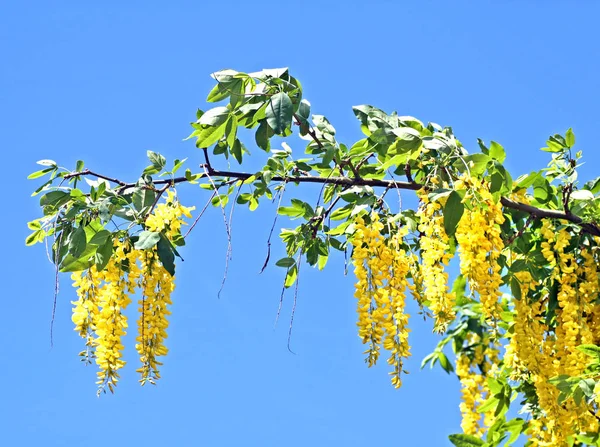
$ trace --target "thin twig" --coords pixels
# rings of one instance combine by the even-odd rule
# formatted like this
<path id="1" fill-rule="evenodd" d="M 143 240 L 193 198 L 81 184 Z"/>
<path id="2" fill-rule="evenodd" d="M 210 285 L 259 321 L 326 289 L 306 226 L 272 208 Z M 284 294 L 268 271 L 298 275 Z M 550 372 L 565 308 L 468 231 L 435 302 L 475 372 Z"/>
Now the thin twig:
<path id="1" fill-rule="evenodd" d="M 271 238 L 278 218 L 278 214 L 283 196 L 285 191 L 286 183 L 284 181 L 282 188 L 279 192 L 279 197 L 275 217 L 272 224 L 267 241 L 267 255 L 263 265 L 259 273 L 260 274 L 265 270 L 268 264 L 270 259 L 271 249 Z M 278 314 L 279 316 L 279 311 Z"/>
<path id="2" fill-rule="evenodd" d="M 229 257 L 231 249 L 231 235 L 228 223 L 227 218 L 221 197 L 218 193 L 218 189 L 213 180 L 211 176 L 207 173 L 207 177 L 219 199 L 219 202 L 222 213 L 224 224 L 225 229 L 227 237 L 228 246 L 227 250 L 225 268 L 224 275 L 217 295 L 219 299 L 221 294 L 224 287 L 226 280 L 228 271 Z M 208 169 L 207 165 L 204 169 Z"/>
<path id="3" fill-rule="evenodd" d="M 296 261 L 296 282 L 295 286 L 293 303 L 288 334 L 287 347 L 288 351 L 295 354 L 290 348 L 292 332 L 293 328 L 293 324 L 297 303 L 299 282 L 300 278 L 300 270 L 302 258 L 303 253 L 301 248 L 300 252 Z"/>
<path id="4" fill-rule="evenodd" d="M 58 261 L 60 252 L 60 248 L 64 232 L 62 230 L 57 243 L 56 234 L 56 223 L 58 219 L 58 215 L 56 220 L 55 218 L 54 234 L 55 250 L 55 257 L 54 262 L 55 266 L 54 291 L 52 313 L 51 317 L 50 332 L 50 344 L 53 349 L 53 327 L 55 319 L 57 304 L 57 300 L 59 292 L 59 263 Z"/>
<path id="5" fill-rule="evenodd" d="M 194 228 L 206 210 L 212 202 L 212 200 L 216 194 L 217 193 L 213 191 L 212 195 L 211 196 L 203 208 L 200 213 L 196 218 L 186 233 L 183 237 L 185 239 L 190 233 Z"/>
<path id="6" fill-rule="evenodd" d="M 279 305 L 278 303 L 278 308 L 274 325 L 274 327 L 276 327 L 281 313 L 286 288 L 285 285 L 285 280 L 284 282 L 280 296 Z M 289 271 L 289 267 L 286 271 L 286 278 Z"/>
<path id="7" fill-rule="evenodd" d="M 165 186 L 159 190 L 158 191 L 154 201 L 153 202 L 144 219 L 145 220 L 151 215 L 154 209 L 158 203 L 162 195 L 165 191 L 171 187 L 171 184 L 165 184 Z"/>

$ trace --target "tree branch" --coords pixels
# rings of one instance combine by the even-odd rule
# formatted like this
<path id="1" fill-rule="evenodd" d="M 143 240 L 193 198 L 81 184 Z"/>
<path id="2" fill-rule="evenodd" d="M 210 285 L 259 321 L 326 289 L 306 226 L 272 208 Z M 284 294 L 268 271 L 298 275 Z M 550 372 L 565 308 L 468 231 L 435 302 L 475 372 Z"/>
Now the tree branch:
<path id="1" fill-rule="evenodd" d="M 274 176 L 271 180 L 275 182 L 331 184 L 346 186 L 362 186 L 381 187 L 391 189 L 401 189 L 417 191 L 422 189 L 425 185 L 412 181 L 412 182 L 378 179 L 339 177 L 324 177 L 309 175 L 291 176 L 286 177 Z M 595 236 L 600 236 L 600 229 L 597 224 L 584 222 L 582 218 L 576 215 L 559 211 L 539 208 L 502 197 L 501 202 L 504 207 L 521 211 L 539 218 L 548 218 L 565 220 L 580 226 L 586 232 Z M 231 171 L 214 170 L 209 164 L 205 164 L 205 172 L 197 175 L 196 179 L 214 177 L 230 178 L 245 180 L 255 175 L 251 173 Z M 110 181 L 119 185 L 124 189 L 137 186 L 135 183 L 127 183 L 120 180 L 101 175 L 87 169 L 65 175 L 64 180 L 79 176 L 92 176 Z M 153 185 L 173 185 L 190 181 L 185 177 L 178 177 L 171 179 L 153 181 Z"/>

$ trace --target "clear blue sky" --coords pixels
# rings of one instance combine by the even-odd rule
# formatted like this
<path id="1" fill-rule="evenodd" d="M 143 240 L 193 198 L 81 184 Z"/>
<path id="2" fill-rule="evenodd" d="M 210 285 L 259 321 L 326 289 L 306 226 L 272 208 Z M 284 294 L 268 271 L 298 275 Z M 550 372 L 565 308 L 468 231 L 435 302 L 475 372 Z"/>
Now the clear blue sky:
<path id="1" fill-rule="evenodd" d="M 600 4 L 590 1 L 419 1 L 175 2 L 109 1 L 0 2 L 0 143 L 3 155 L 3 304 L 0 331 L 0 435 L 3 445 L 88 446 L 123 445 L 166 446 L 280 446 L 449 445 L 446 435 L 459 431 L 459 388 L 457 378 L 436 370 L 419 371 L 420 360 L 437 343 L 430 326 L 412 315 L 413 356 L 403 388 L 397 392 L 389 385 L 386 365 L 369 371 L 362 361 L 362 346 L 356 334 L 352 276 L 344 277 L 342 258 L 333 259 L 324 273 L 303 268 L 292 345 L 296 355 L 288 353 L 286 342 L 291 302 L 287 299 L 279 326 L 273 328 L 283 271 L 275 266 L 259 276 L 274 208 L 266 205 L 253 214 L 239 207 L 233 226 L 233 260 L 222 299 L 216 297 L 223 270 L 226 241 L 219 210 L 206 215 L 183 253 L 186 262 L 179 266 L 163 378 L 156 387 L 138 387 L 131 336 L 128 340 L 126 368 L 116 394 L 95 397 L 95 367 L 84 367 L 77 358 L 82 343 L 73 330 L 70 315 L 74 292 L 66 275 L 62 279 L 54 335 L 54 348 L 50 349 L 49 330 L 54 272 L 42 246 L 25 248 L 26 222 L 38 216 L 37 200 L 29 195 L 37 184 L 24 179 L 40 158 L 52 158 L 69 167 L 80 157 L 92 169 L 134 181 L 146 164 L 145 151 L 151 149 L 198 164 L 202 158 L 192 142 L 183 142 L 197 107 L 206 108 L 204 100 L 213 84 L 208 73 L 225 67 L 246 71 L 285 66 L 302 81 L 314 112 L 327 115 L 345 143 L 361 137 L 350 106 L 364 103 L 452 126 L 467 147 L 476 148 L 476 137 L 502 142 L 508 153 L 507 163 L 515 175 L 545 166 L 546 158 L 539 150 L 548 135 L 573 127 L 585 157 L 584 178 L 598 175 L 599 44 L 596 27 Z M 189 186 L 182 191 L 186 202 L 202 206 L 208 194 Z M 273 258 L 284 252 L 275 242 Z"/>

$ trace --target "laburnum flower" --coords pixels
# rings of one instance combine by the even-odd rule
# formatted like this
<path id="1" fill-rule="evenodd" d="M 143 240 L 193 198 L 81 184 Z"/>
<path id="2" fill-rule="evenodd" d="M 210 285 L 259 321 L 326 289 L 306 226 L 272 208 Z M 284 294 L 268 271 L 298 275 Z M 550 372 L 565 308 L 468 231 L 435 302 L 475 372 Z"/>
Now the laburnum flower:
<path id="1" fill-rule="evenodd" d="M 101 278 L 97 271 L 96 267 L 94 266 L 86 270 L 72 273 L 71 277 L 73 281 L 73 285 L 76 289 L 78 300 L 72 302 L 73 306 L 72 320 L 75 325 L 75 329 L 85 341 L 86 349 L 79 354 L 85 362 L 90 363 L 95 356 L 94 332 L 97 318 L 99 313 L 98 304 L 97 291 L 101 283 Z"/>
<path id="2" fill-rule="evenodd" d="M 168 350 L 164 344 L 167 334 L 166 330 L 169 324 L 167 318 L 171 313 L 167 307 L 172 304 L 170 296 L 175 287 L 174 279 L 160 263 L 155 250 L 147 250 L 140 253 L 139 258 L 141 265 L 140 285 L 142 296 L 138 302 L 140 315 L 138 322 L 138 333 L 136 347 L 142 366 L 136 371 L 141 374 L 140 382 L 143 386 L 147 382 L 154 384 L 156 380 L 160 378 L 159 367 L 162 363 L 156 358 L 167 355 Z"/>
<path id="3" fill-rule="evenodd" d="M 421 219 L 418 228 L 421 233 L 420 242 L 421 264 L 421 270 L 423 281 L 423 296 L 434 316 L 434 330 L 438 332 L 445 332 L 449 323 L 453 321 L 455 317 L 454 307 L 455 303 L 455 294 L 449 291 L 448 282 L 448 274 L 444 271 L 451 258 L 449 240 L 444 228 L 441 202 L 431 202 L 425 192 L 418 193 L 421 203 L 416 215 Z"/>
<path id="4" fill-rule="evenodd" d="M 402 247 L 402 239 L 407 231 L 402 228 L 386 240 L 381 233 L 383 226 L 376 214 L 372 214 L 368 226 L 361 217 L 356 222 L 356 230 L 352 239 L 353 249 L 352 260 L 354 265 L 357 282 L 355 287 L 356 291 L 359 335 L 365 344 L 369 343 L 366 362 L 372 367 L 377 361 L 381 347 L 391 353 L 387 363 L 393 366 L 392 383 L 396 388 L 401 386 L 401 376 L 404 359 L 410 355 L 408 340 L 408 316 L 405 311 L 406 290 L 409 286 L 407 279 L 411 261 Z"/>
<path id="5" fill-rule="evenodd" d="M 455 235 L 459 246 L 461 272 L 467 280 L 471 291 L 479 296 L 484 316 L 488 319 L 497 320 L 500 309 L 498 300 L 501 295 L 500 289 L 502 285 L 501 269 L 498 260 L 504 247 L 500 226 L 504 221 L 501 205 L 495 200 L 490 192 L 487 182 L 480 181 L 471 178 L 465 174 L 454 186 L 458 189 L 465 189 L 466 193 L 463 202 L 469 202 L 471 206 L 466 208 L 457 226 Z"/>
<path id="6" fill-rule="evenodd" d="M 124 349 L 122 340 L 128 326 L 124 311 L 131 302 L 129 295 L 135 290 L 135 283 L 139 275 L 139 271 L 129 242 L 122 242 L 118 240 L 114 243 L 113 255 L 104 270 L 100 274 L 104 284 L 98 289 L 98 301 L 99 311 L 96 321 L 95 336 L 94 343 L 96 347 L 96 362 L 100 369 L 97 382 L 99 388 L 98 392 L 104 391 L 106 386 L 112 393 L 119 379 L 119 370 L 126 364 L 121 355 Z M 120 268 L 123 261 L 128 261 L 129 271 L 128 274 Z"/>
<path id="7" fill-rule="evenodd" d="M 146 218 L 145 225 L 147 230 L 157 232 L 167 231 L 167 236 L 172 238 L 179 233 L 183 222 L 182 216 L 190 218 L 192 217 L 191 213 L 196 207 L 185 207 L 178 201 L 174 191 L 168 190 L 165 203 L 159 203 L 154 209 L 152 213 Z"/>

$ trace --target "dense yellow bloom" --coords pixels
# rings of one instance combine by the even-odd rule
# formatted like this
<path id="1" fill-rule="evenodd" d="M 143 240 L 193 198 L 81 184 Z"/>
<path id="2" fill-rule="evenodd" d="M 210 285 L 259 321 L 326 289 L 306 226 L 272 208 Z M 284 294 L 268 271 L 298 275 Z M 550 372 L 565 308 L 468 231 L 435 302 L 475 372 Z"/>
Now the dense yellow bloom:
<path id="1" fill-rule="evenodd" d="M 95 355 L 94 350 L 95 346 L 94 341 L 94 337 L 95 323 L 99 312 L 98 307 L 97 291 L 100 286 L 101 278 L 94 265 L 90 269 L 78 272 L 73 272 L 71 277 L 78 296 L 78 300 L 71 303 L 74 304 L 73 310 L 72 320 L 75 325 L 75 329 L 85 341 L 86 349 L 79 354 L 85 362 L 90 363 Z"/>
<path id="2" fill-rule="evenodd" d="M 80 354 L 89 362 L 94 358 L 99 367 L 98 378 L 99 392 L 107 387 L 112 392 L 119 378 L 119 370 L 124 366 L 122 337 L 126 334 L 128 324 L 124 311 L 131 302 L 131 297 L 137 287 L 141 287 L 140 312 L 136 349 L 140 355 L 142 367 L 138 369 L 142 376 L 141 383 L 154 383 L 160 376 L 158 368 L 161 363 L 156 359 L 167 354 L 167 349 L 164 344 L 168 324 L 167 317 L 170 313 L 167 307 L 171 304 L 171 294 L 174 289 L 174 279 L 160 262 L 156 247 L 143 251 L 134 249 L 129 239 L 115 240 L 111 259 L 100 273 L 95 266 L 82 272 L 72 274 L 78 297 L 74 304 L 72 319 L 78 332 L 86 341 L 86 350 Z M 174 192 L 168 190 L 165 202 L 157 205 L 144 223 L 146 230 L 160 232 L 170 239 L 179 236 L 184 217 L 191 217 L 190 211 L 195 208 L 183 207 L 176 198 Z"/>
<path id="3" fill-rule="evenodd" d="M 175 287 L 174 279 L 158 261 L 158 257 L 154 250 L 148 250 L 140 253 L 139 260 L 141 264 L 140 285 L 142 296 L 138 302 L 140 315 L 138 322 L 138 335 L 136 339 L 136 349 L 139 354 L 142 365 L 137 371 L 143 377 L 139 380 L 143 386 L 146 382 L 154 383 L 160 376 L 158 366 L 163 365 L 156 358 L 167 355 L 168 350 L 164 344 L 167 335 L 166 331 L 168 324 L 167 316 L 172 313 L 166 307 L 172 304 L 170 296 Z"/>
<path id="4" fill-rule="evenodd" d="M 496 321 L 500 310 L 498 300 L 501 295 L 500 288 L 502 284 L 501 268 L 497 261 L 504 247 L 500 226 L 504 221 L 501 205 L 492 196 L 487 183 L 465 176 L 457 182 L 456 189 L 466 188 L 466 193 L 463 201 L 469 203 L 472 208 L 466 207 L 456 230 L 456 237 L 459 247 L 461 273 L 467 278 L 470 290 L 479 296 L 484 317 Z"/>
<path id="5" fill-rule="evenodd" d="M 366 225 L 363 219 L 359 218 L 356 223 L 356 231 L 352 240 L 353 248 L 352 258 L 357 279 L 356 290 L 359 335 L 365 344 L 369 343 L 366 362 L 372 367 L 377 361 L 381 346 L 390 353 L 388 364 L 393 365 L 392 382 L 395 387 L 401 387 L 400 376 L 404 359 L 410 355 L 408 340 L 408 316 L 405 312 L 406 289 L 410 286 L 406 278 L 410 267 L 410 261 L 402 245 L 403 229 L 398 230 L 387 242 L 382 235 L 383 224 L 378 220 L 377 214 L 372 214 L 370 225 Z"/>
<path id="6" fill-rule="evenodd" d="M 116 240 L 112 258 L 100 275 L 104 282 L 98 291 L 98 297 L 99 313 L 97 317 L 95 330 L 96 362 L 99 367 L 98 378 L 99 392 L 103 390 L 106 385 L 112 393 L 119 378 L 118 370 L 126 364 L 121 355 L 123 350 L 122 337 L 126 335 L 127 319 L 123 312 L 131 302 L 129 295 L 135 291 L 135 284 L 140 272 L 135 262 L 136 252 L 127 244 Z M 127 273 L 121 270 L 120 265 L 122 261 L 129 261 L 129 272 Z"/>
<path id="7" fill-rule="evenodd" d="M 420 192 L 419 196 L 421 203 L 417 214 L 420 218 L 420 223 L 418 228 L 421 233 L 420 241 L 421 255 L 421 270 L 423 281 L 423 295 L 434 316 L 434 330 L 438 332 L 445 332 L 449 323 L 453 321 L 455 317 L 454 307 L 455 303 L 455 295 L 449 291 L 448 282 L 448 274 L 444 271 L 451 258 L 448 237 L 444 229 L 441 202 L 430 202 L 425 192 Z"/>
<path id="8" fill-rule="evenodd" d="M 487 377 L 493 377 L 497 374 L 498 350 L 494 344 L 484 344 L 478 335 L 470 334 L 467 340 L 468 345 L 472 346 L 472 351 L 470 355 L 463 352 L 457 355 L 456 372 L 461 384 L 462 401 L 459 406 L 462 418 L 461 427 L 464 433 L 480 437 L 485 433 L 486 428 L 492 425 L 494 421 L 493 410 L 482 414 L 478 411 L 480 405 L 484 403 L 489 396 L 489 388 L 487 382 Z"/>
<path id="9" fill-rule="evenodd" d="M 159 232 L 166 231 L 168 237 L 172 237 L 179 233 L 183 221 L 182 216 L 190 218 L 192 217 L 190 212 L 196 207 L 185 207 L 177 200 L 174 192 L 170 190 L 167 193 L 166 203 L 157 204 L 152 213 L 148 216 L 145 222 L 146 229 L 149 231 Z"/>

